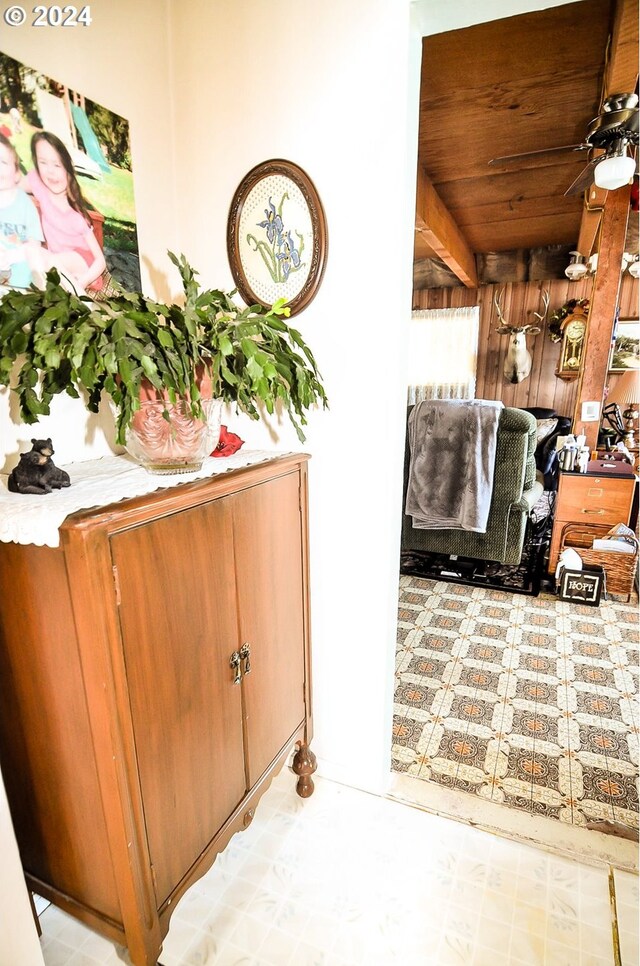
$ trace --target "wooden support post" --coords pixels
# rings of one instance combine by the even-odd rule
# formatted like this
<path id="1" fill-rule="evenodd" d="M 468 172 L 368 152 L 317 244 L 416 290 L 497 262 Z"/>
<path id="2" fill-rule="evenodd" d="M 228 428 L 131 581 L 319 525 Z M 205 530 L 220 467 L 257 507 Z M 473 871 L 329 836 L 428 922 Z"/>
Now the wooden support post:
<path id="1" fill-rule="evenodd" d="M 599 422 L 582 422 L 582 402 L 597 401 L 602 404 L 607 377 L 611 344 L 621 279 L 622 261 L 629 211 L 630 186 L 608 192 L 601 223 L 597 270 L 593 286 L 582 371 L 580 377 L 574 415 L 574 433 L 586 435 L 586 445 L 592 449 L 596 448 Z"/>

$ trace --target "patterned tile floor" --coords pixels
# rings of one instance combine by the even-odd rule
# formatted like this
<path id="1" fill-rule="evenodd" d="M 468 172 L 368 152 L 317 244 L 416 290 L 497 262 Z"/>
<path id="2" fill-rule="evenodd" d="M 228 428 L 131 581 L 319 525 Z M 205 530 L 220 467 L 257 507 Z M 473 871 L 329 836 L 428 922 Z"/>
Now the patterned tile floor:
<path id="1" fill-rule="evenodd" d="M 266 793 L 248 830 L 236 836 L 208 873 L 187 892 L 176 907 L 161 957 L 164 966 L 614 966 L 607 867 L 597 868 L 555 856 L 419 810 L 319 778 L 313 797 L 303 802 L 294 792 L 295 778 L 285 769 Z M 126 961 L 121 951 L 51 905 L 41 914 L 42 946 L 46 966 L 116 966 Z M 624 966 L 634 966 L 638 960 L 638 877 L 616 870 L 619 932 Z"/>
<path id="2" fill-rule="evenodd" d="M 403 575 L 400 585 L 393 751 L 394 770 L 569 824 L 587 826 L 587 822 L 612 821 L 638 829 L 638 605 L 609 600 L 594 608 L 562 602 L 548 594 L 535 598 Z"/>

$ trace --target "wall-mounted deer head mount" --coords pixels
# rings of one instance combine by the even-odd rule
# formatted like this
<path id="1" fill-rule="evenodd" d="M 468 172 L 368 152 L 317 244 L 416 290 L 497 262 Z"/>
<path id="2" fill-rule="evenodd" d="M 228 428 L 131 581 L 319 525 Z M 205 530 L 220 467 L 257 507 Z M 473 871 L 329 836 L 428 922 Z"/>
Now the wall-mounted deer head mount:
<path id="1" fill-rule="evenodd" d="M 518 384 L 529 376 L 532 364 L 532 357 L 526 346 L 526 335 L 534 336 L 540 333 L 544 325 L 548 311 L 550 298 L 550 290 L 542 292 L 543 313 L 533 312 L 539 324 L 531 323 L 518 326 L 512 325 L 504 318 L 502 304 L 502 292 L 494 294 L 494 303 L 500 325 L 495 328 L 499 334 L 508 334 L 510 338 L 509 345 L 503 369 L 504 377 L 507 381 L 513 384 Z"/>

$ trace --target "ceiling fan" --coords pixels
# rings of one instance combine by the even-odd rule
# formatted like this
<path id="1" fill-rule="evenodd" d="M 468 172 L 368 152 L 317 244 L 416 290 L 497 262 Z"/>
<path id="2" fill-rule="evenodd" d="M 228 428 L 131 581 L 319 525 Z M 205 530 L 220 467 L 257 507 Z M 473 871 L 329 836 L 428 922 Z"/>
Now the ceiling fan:
<path id="1" fill-rule="evenodd" d="M 629 146 L 638 144 L 639 121 L 638 114 L 638 96 L 634 93 L 622 93 L 609 96 L 605 99 L 601 113 L 589 123 L 584 142 L 574 145 L 563 146 L 496 158 L 488 162 L 492 165 L 507 164 L 530 158 L 567 151 L 596 150 L 603 152 L 590 159 L 586 166 L 564 194 L 569 195 L 581 193 L 594 182 L 600 187 L 612 190 L 629 182 L 635 171 L 635 162 L 628 152 Z"/>

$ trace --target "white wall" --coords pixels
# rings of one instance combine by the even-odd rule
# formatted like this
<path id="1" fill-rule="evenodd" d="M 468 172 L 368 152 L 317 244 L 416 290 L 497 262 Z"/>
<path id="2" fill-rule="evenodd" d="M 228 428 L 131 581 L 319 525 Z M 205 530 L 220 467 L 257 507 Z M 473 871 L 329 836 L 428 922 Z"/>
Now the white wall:
<path id="1" fill-rule="evenodd" d="M 41 966 L 43 959 L 26 889 L 2 776 L 0 774 L 0 854 L 3 858 L 0 862 L 0 901 L 2 905 L 2 913 L 0 917 L 0 965 L 7 966 Z"/>
<path id="2" fill-rule="evenodd" d="M 310 480 L 313 664 L 315 704 L 315 747 L 324 771 L 358 783 L 379 783 L 389 763 L 393 647 L 397 590 L 401 439 L 404 394 L 400 386 L 401 333 L 411 300 L 412 199 L 406 198 L 415 176 L 406 174 L 409 7 L 392 0 L 326 0 L 322 3 L 251 0 L 212 4 L 204 0 L 176 0 L 171 5 L 176 88 L 180 93 L 175 120 L 177 173 L 183 218 L 181 246 L 209 284 L 233 285 L 226 254 L 225 231 L 229 205 L 238 183 L 255 164 L 270 158 L 287 158 L 303 167 L 315 183 L 326 211 L 330 238 L 324 282 L 312 304 L 294 320 L 316 355 L 330 399 L 330 411 L 311 415 L 305 450 L 311 453 Z M 262 428 L 234 418 L 234 425 L 252 444 L 300 449 L 294 434 L 283 425 L 276 441 Z"/>

